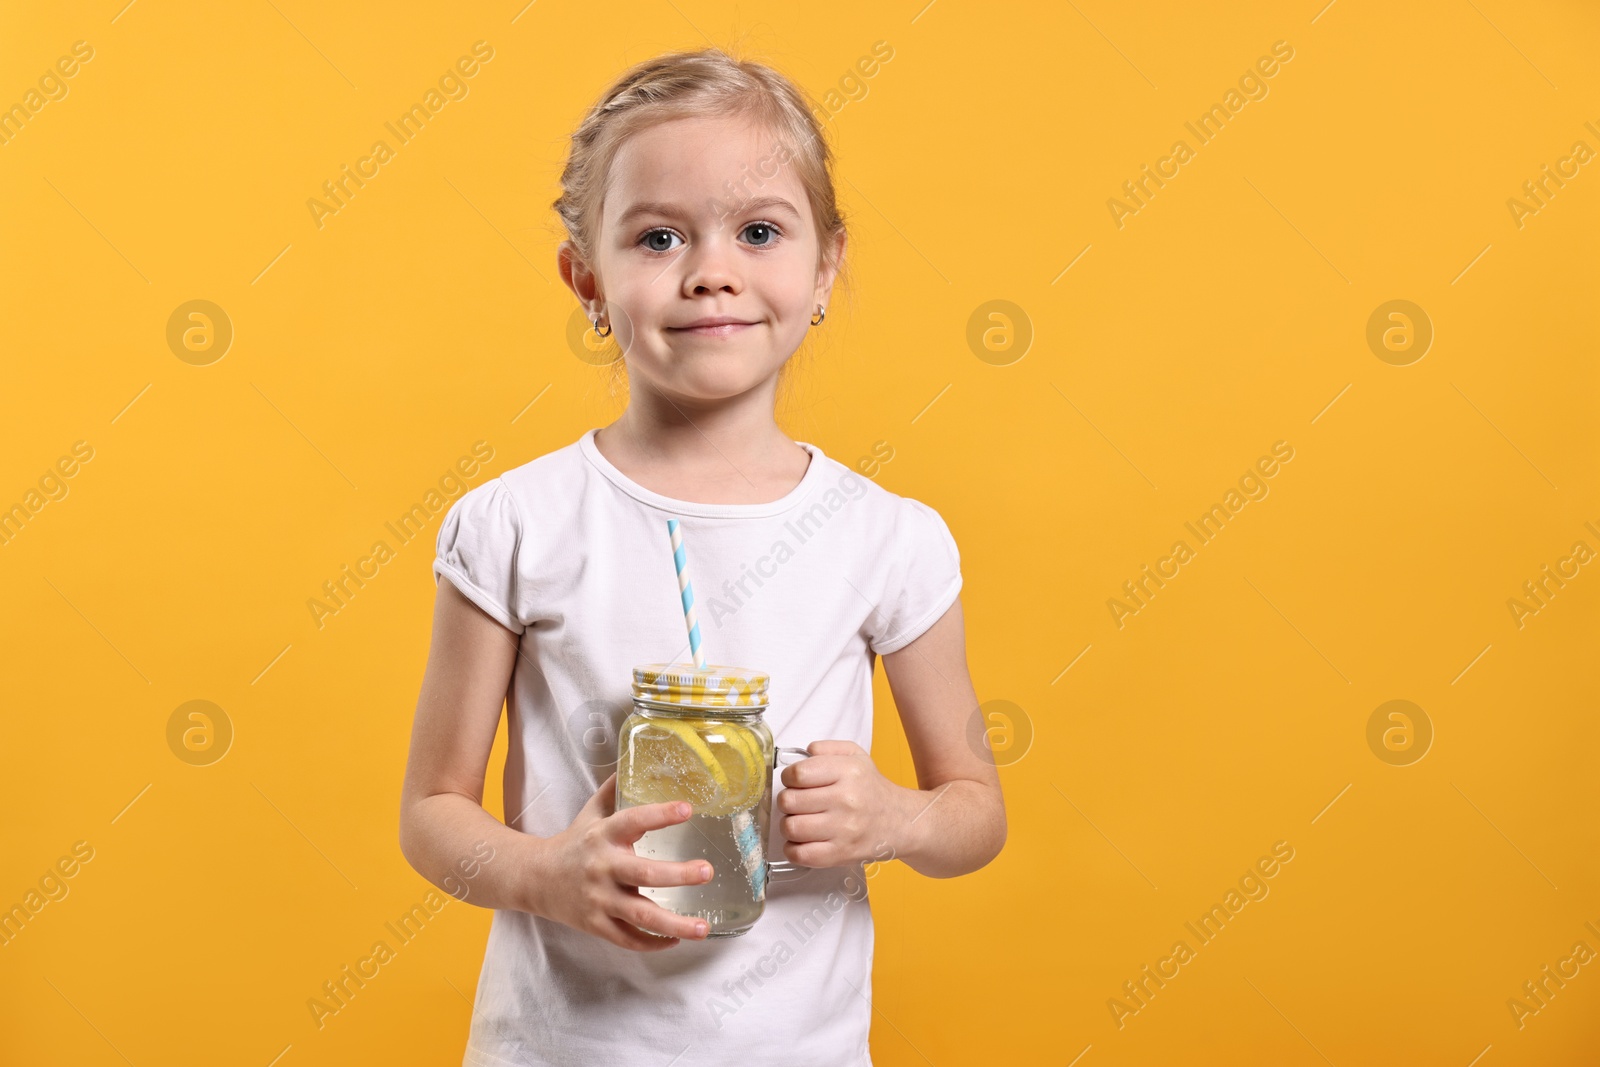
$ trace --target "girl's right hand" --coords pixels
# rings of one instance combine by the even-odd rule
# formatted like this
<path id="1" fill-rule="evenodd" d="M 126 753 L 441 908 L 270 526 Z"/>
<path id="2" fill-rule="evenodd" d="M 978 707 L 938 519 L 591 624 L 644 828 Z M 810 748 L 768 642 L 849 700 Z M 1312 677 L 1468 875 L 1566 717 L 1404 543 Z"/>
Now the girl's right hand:
<path id="1" fill-rule="evenodd" d="M 635 951 L 654 951 L 675 946 L 680 939 L 703 940 L 708 930 L 704 920 L 676 915 L 643 895 L 636 886 L 661 887 L 704 884 L 712 878 L 712 869 L 705 860 L 674 862 L 647 859 L 636 855 L 632 845 L 647 832 L 684 822 L 693 811 L 686 802 L 666 802 L 615 810 L 615 771 L 599 787 L 566 830 L 547 839 L 539 876 L 538 907 L 535 913 Z"/>

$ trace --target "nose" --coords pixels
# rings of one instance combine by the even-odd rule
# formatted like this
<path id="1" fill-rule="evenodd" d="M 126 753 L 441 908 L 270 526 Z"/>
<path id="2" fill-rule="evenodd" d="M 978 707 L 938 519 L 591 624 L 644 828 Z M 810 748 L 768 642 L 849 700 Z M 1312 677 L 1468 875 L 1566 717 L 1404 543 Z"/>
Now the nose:
<path id="1" fill-rule="evenodd" d="M 687 252 L 683 282 L 684 296 L 692 296 L 723 292 L 736 296 L 743 288 L 741 270 L 725 230 L 718 230 L 698 243 L 698 247 L 691 247 Z"/>

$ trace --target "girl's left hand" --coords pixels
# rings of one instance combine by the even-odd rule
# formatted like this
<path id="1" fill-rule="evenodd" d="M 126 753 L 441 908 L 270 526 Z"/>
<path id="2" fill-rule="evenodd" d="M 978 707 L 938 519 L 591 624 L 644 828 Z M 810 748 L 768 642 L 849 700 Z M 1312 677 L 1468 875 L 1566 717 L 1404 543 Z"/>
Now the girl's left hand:
<path id="1" fill-rule="evenodd" d="M 808 745 L 809 757 L 784 767 L 779 779 L 786 788 L 777 797 L 781 830 L 787 841 L 783 850 L 788 861 L 810 867 L 845 867 L 861 860 L 881 861 L 893 856 L 893 841 L 899 830 L 906 790 L 885 778 L 864 749 L 849 740 L 819 740 Z"/>

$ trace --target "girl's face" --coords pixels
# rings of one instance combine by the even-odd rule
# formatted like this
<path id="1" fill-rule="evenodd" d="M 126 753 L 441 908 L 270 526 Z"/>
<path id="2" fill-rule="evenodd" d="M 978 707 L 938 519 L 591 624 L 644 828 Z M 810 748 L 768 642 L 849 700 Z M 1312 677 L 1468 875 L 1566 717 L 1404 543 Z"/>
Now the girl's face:
<path id="1" fill-rule="evenodd" d="M 562 276 L 594 315 L 603 312 L 609 320 L 630 371 L 670 398 L 704 402 L 739 396 L 773 378 L 806 336 L 816 305 L 827 305 L 836 271 L 822 263 L 814 218 L 793 164 L 794 148 L 747 119 L 682 118 L 656 125 L 630 138 L 614 156 L 593 266 L 580 263 L 568 243 L 561 250 Z"/>

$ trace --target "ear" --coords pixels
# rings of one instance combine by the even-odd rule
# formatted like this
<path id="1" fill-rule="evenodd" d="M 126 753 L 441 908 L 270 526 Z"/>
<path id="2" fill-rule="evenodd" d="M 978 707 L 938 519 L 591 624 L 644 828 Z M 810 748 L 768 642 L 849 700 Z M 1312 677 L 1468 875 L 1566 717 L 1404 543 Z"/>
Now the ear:
<path id="1" fill-rule="evenodd" d="M 582 259 L 576 246 L 571 240 L 563 240 L 557 248 L 558 270 L 563 282 L 572 290 L 579 300 L 592 314 L 599 303 L 603 303 L 603 295 L 600 291 L 598 277 L 587 263 Z"/>
<path id="2" fill-rule="evenodd" d="M 847 234 L 842 230 L 831 246 L 831 256 L 828 248 L 824 248 L 820 258 L 818 270 L 817 283 L 814 294 L 814 303 L 827 307 L 830 302 L 832 289 L 844 257 L 847 244 Z"/>

